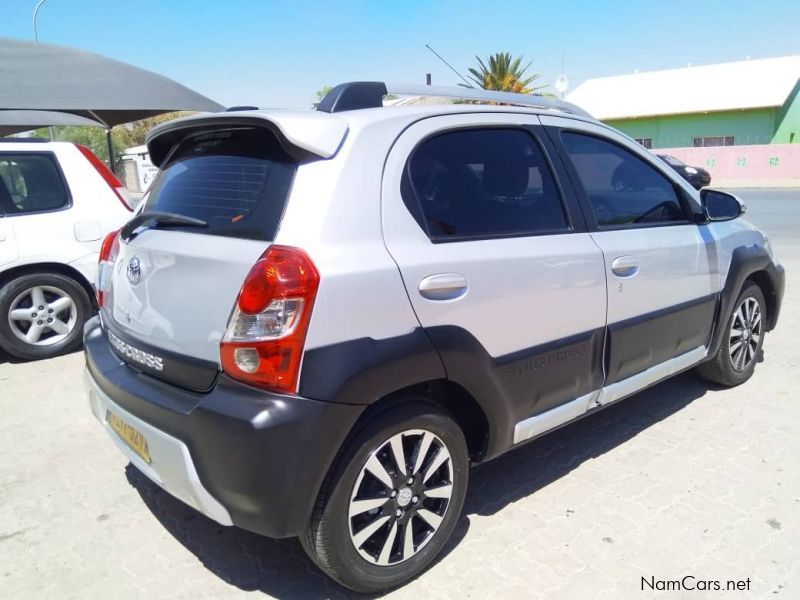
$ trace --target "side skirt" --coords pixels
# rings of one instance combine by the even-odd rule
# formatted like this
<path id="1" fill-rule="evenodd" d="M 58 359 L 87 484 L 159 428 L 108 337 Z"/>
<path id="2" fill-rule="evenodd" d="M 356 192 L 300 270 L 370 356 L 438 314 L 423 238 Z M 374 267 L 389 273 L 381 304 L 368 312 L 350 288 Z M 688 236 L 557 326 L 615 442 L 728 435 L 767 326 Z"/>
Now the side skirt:
<path id="1" fill-rule="evenodd" d="M 701 362 L 706 357 L 706 348 L 702 346 L 654 366 L 645 371 L 613 384 L 585 395 L 545 412 L 525 419 L 517 423 L 514 429 L 513 443 L 518 444 L 533 439 L 589 414 L 594 409 L 607 406 L 617 401 L 634 394 L 662 380 L 684 371 Z"/>
<path id="2" fill-rule="evenodd" d="M 701 346 L 690 351 L 668 360 L 621 381 L 610 385 L 603 388 L 596 401 L 597 405 L 602 406 L 610 404 L 633 394 L 662 380 L 689 368 L 703 360 L 706 355 L 707 347 Z"/>
<path id="3" fill-rule="evenodd" d="M 514 429 L 513 443 L 517 444 L 538 436 L 584 415 L 596 402 L 601 390 L 597 390 L 545 412 L 528 418 L 517 423 Z"/>

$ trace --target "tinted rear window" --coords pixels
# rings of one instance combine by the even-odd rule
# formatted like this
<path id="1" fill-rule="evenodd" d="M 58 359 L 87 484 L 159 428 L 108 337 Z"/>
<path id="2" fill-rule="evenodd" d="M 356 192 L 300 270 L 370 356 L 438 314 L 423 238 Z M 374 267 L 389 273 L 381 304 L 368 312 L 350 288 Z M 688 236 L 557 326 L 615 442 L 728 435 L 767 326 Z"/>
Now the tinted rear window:
<path id="1" fill-rule="evenodd" d="M 191 136 L 180 143 L 170 156 L 155 182 L 144 210 L 176 213 L 201 219 L 209 224 L 207 228 L 192 228 L 190 232 L 252 239 L 273 240 L 278 227 L 298 164 L 286 154 L 273 134 L 261 128 L 242 128 L 238 129 L 208 132 Z"/>

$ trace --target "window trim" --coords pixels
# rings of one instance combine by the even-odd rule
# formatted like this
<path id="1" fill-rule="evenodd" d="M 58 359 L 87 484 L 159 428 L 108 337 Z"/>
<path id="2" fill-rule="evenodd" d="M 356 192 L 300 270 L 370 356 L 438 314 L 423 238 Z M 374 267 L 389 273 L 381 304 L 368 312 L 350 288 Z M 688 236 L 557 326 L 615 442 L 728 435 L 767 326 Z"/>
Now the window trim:
<path id="1" fill-rule="evenodd" d="M 445 128 L 426 134 L 416 142 L 413 149 L 406 159 L 403 168 L 400 185 L 400 195 L 404 205 L 421 230 L 432 244 L 440 244 L 464 242 L 508 239 L 570 234 L 579 231 L 580 226 L 576 221 L 556 166 L 546 144 L 542 138 L 542 134 L 535 130 L 542 126 L 514 124 L 498 124 L 494 125 L 460 125 L 455 127 Z M 416 191 L 411 180 L 410 168 L 416 154 L 427 141 L 445 134 L 477 130 L 506 130 L 519 131 L 529 136 L 539 148 L 550 171 L 567 225 L 563 228 L 543 230 L 534 232 L 519 232 L 478 235 L 457 235 L 442 237 L 432 236 Z M 407 197 L 408 193 L 413 194 L 413 200 Z"/>
<path id="2" fill-rule="evenodd" d="M 55 152 L 51 151 L 22 152 L 18 151 L 0 151 L 0 161 L 6 156 L 43 156 L 51 159 L 55 166 L 56 172 L 60 179 L 64 188 L 66 197 L 66 204 L 62 207 L 51 209 L 30 211 L 19 213 L 5 213 L 0 211 L 0 217 L 7 218 L 23 217 L 27 216 L 56 213 L 70 210 L 74 204 L 71 190 L 63 171 L 59 160 Z"/>
<path id="3" fill-rule="evenodd" d="M 558 131 L 558 144 L 564 155 L 563 161 L 567 170 L 584 212 L 584 216 L 591 231 L 601 232 L 691 225 L 696 226 L 696 220 L 682 188 L 678 185 L 661 165 L 649 160 L 611 138 L 580 128 L 560 127 L 550 127 Z M 685 218 L 681 220 L 664 221 L 644 223 L 633 223 L 609 225 L 599 225 L 595 216 L 593 207 L 579 175 L 576 169 L 562 137 L 564 132 L 577 134 L 598 139 L 613 145 L 634 156 L 655 170 L 670 183 L 677 198 Z M 653 154 L 655 160 L 660 160 Z"/>

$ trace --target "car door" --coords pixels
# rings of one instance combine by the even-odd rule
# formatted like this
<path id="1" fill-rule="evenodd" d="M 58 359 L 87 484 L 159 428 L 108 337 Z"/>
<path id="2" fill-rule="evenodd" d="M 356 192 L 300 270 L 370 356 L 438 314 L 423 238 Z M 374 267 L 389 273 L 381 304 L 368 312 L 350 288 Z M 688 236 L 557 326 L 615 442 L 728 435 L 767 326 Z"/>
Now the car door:
<path id="1" fill-rule="evenodd" d="M 3 185 L 0 189 L 0 212 L 5 213 L 4 225 L 0 225 L 0 230 L 4 230 L 6 239 L 15 241 L 13 253 L 0 252 L 21 257 L 24 263 L 52 261 L 54 255 L 59 254 L 59 258 L 65 263 L 79 257 L 64 250 L 63 238 L 74 242 L 72 223 L 65 221 L 64 215 L 71 205 L 71 196 L 53 152 L 0 152 L 0 175 Z"/>
<path id="2" fill-rule="evenodd" d="M 694 216 L 695 208 L 683 185 L 651 155 L 631 141 L 601 126 L 557 117 L 543 117 L 542 121 L 559 147 L 585 212 L 592 237 L 603 252 L 607 279 L 608 307 L 608 333 L 606 386 L 600 402 L 610 402 L 676 371 L 684 369 L 704 357 L 710 338 L 717 298 L 713 284 L 714 254 L 713 240 L 705 238 Z"/>
<path id="3" fill-rule="evenodd" d="M 4 214 L 0 212 L 0 267 L 11 264 L 16 260 L 18 255 L 17 248 L 12 229 L 8 224 Z M 1 194 L 3 189 L 0 189 Z"/>
<path id="4" fill-rule="evenodd" d="M 535 417 L 570 404 L 560 420 L 585 412 L 593 394 L 603 385 L 601 359 L 606 313 L 605 275 L 601 252 L 588 234 L 572 192 L 560 185 L 556 169 L 546 150 L 551 146 L 534 115 L 474 113 L 427 118 L 407 128 L 395 143 L 387 159 L 382 190 L 382 213 L 385 244 L 400 269 L 415 314 L 441 354 L 449 379 L 456 381 L 478 398 L 492 403 L 518 442 L 540 432 L 542 422 Z"/>

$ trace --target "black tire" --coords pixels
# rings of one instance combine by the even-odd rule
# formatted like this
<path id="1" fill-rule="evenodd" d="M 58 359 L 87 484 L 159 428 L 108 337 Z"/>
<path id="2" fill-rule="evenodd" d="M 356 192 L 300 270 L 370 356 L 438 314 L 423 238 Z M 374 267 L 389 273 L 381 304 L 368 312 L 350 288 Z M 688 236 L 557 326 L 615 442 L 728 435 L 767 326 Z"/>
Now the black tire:
<path id="1" fill-rule="evenodd" d="M 300 539 L 302 547 L 322 571 L 341 584 L 355 591 L 371 593 L 385 591 L 406 583 L 431 565 L 450 537 L 460 517 L 467 488 L 469 460 L 463 432 L 453 419 L 437 405 L 420 399 L 410 399 L 379 414 L 364 427 L 350 437 L 320 492 L 311 522 Z M 356 484 L 360 486 L 380 484 L 366 475 L 359 478 L 373 452 L 379 452 L 388 466 L 398 464 L 387 454 L 391 451 L 390 438 L 410 430 L 423 430 L 437 437 L 423 456 L 424 465 L 415 472 L 415 459 L 423 445 L 421 434 L 409 433 L 400 438 L 411 449 L 406 451 L 406 475 L 391 471 L 395 496 L 390 496 L 385 505 L 352 518 L 378 521 L 389 515 L 388 521 L 361 545 L 364 552 L 370 544 L 386 547 L 381 541 L 391 539 L 395 563 L 381 566 L 365 558 L 356 547 L 357 532 L 349 514 L 350 503 Z M 423 484 L 428 466 L 432 467 L 441 449 L 440 441 L 450 454 L 450 463 L 432 472 L 430 482 L 446 474 L 452 477 L 449 502 L 443 509 L 442 500 L 427 497 L 424 489 L 408 501 L 411 488 Z M 405 524 L 412 521 L 411 538 L 417 533 L 418 544 L 412 544 L 408 559 L 404 559 Z M 422 517 L 414 511 L 441 511 L 442 518 L 437 530 Z M 407 477 L 416 478 L 412 486 L 407 486 Z M 379 495 L 391 493 L 388 487 Z M 379 551 L 373 560 L 380 560 Z"/>
<path id="2" fill-rule="evenodd" d="M 70 277 L 50 272 L 42 272 L 22 275 L 6 283 L 0 290 L 0 347 L 12 356 L 26 360 L 34 360 L 48 358 L 69 352 L 78 347 L 82 340 L 83 325 L 92 311 L 92 303 L 84 287 Z M 72 300 L 74 308 L 74 319 L 71 307 L 66 309 L 56 315 L 49 312 L 50 308 L 46 306 L 41 316 L 37 311 L 37 317 L 42 317 L 42 325 L 45 329 L 39 338 L 40 344 L 26 342 L 17 335 L 33 326 L 34 321 L 12 321 L 10 314 L 16 301 L 19 310 L 30 310 L 32 315 L 37 308 L 31 305 L 33 296 L 17 299 L 27 291 L 37 287 L 44 289 L 45 301 L 49 302 L 57 297 L 51 290 L 57 290 Z M 71 327 L 63 337 L 52 329 L 47 329 L 48 318 L 52 319 L 57 316 L 66 320 Z"/>
<path id="3" fill-rule="evenodd" d="M 708 381 L 728 387 L 737 386 L 747 381 L 753 374 L 757 362 L 761 359 L 767 318 L 766 305 L 763 294 L 758 285 L 749 281 L 745 285 L 733 306 L 731 313 L 725 322 L 725 329 L 722 342 L 718 351 L 712 359 L 698 366 L 697 371 L 700 376 Z M 760 316 L 759 326 L 757 330 L 758 341 L 754 345 L 752 335 L 747 336 L 743 342 L 751 344 L 752 349 L 752 359 L 743 364 L 735 365 L 731 350 L 732 344 L 734 348 L 734 356 L 741 345 L 737 346 L 740 338 L 731 336 L 735 320 L 738 328 L 737 313 L 746 302 L 757 303 Z"/>

